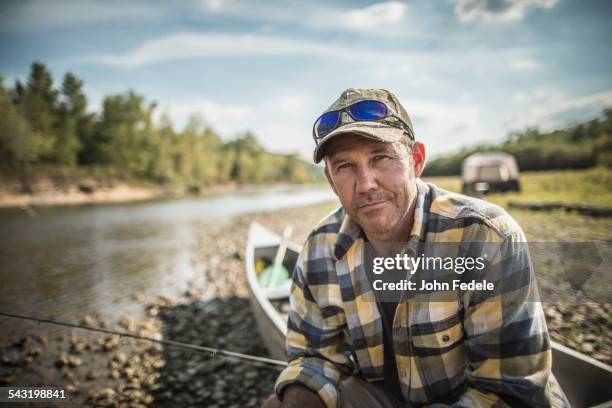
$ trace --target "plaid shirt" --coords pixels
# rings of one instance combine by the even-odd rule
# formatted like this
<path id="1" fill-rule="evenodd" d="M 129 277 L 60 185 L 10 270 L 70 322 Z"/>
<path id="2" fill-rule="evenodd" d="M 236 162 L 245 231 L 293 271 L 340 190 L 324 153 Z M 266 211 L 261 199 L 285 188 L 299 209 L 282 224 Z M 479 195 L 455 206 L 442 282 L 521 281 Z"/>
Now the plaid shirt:
<path id="1" fill-rule="evenodd" d="M 419 242 L 477 242 L 498 243 L 500 249 L 494 262 L 501 266 L 504 278 L 485 275 L 498 289 L 485 300 L 479 291 L 458 291 L 456 300 L 436 301 L 403 297 L 398 305 L 393 323 L 393 344 L 402 394 L 407 401 L 419 406 L 438 402 L 463 407 L 550 406 L 550 389 L 555 381 L 551 373 L 551 351 L 545 319 L 537 295 L 537 289 L 524 234 L 515 221 L 502 208 L 483 201 L 448 192 L 417 179 L 418 194 L 413 225 L 407 247 L 416 248 Z M 340 208 L 322 220 L 308 237 L 293 273 L 287 341 L 289 364 L 279 376 L 274 390 L 281 399 L 284 387 L 297 382 L 316 392 L 328 407 L 342 406 L 342 396 L 339 390 L 339 382 L 351 375 L 359 375 L 371 382 L 384 380 L 383 324 L 372 287 L 364 275 L 364 233 Z"/>

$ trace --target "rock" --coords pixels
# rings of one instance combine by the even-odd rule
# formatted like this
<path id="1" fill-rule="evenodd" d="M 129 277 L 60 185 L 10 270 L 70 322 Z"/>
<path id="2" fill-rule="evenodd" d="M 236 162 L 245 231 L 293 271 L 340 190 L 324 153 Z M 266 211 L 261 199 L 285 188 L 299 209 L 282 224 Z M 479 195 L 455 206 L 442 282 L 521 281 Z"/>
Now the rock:
<path id="1" fill-rule="evenodd" d="M 0 385 L 6 385 L 13 384 L 15 380 L 15 376 L 14 375 L 10 373 L 5 373 L 7 374 L 0 375 Z"/>
<path id="2" fill-rule="evenodd" d="M 55 366 L 59 368 L 70 365 L 69 364 L 69 357 L 68 353 L 64 352 L 60 352 L 57 357 L 55 361 Z"/>
<path id="3" fill-rule="evenodd" d="M 45 336 L 35 336 L 35 339 L 43 346 L 48 344 L 48 338 Z"/>
<path id="4" fill-rule="evenodd" d="M 113 361 L 114 361 L 120 364 L 124 364 L 127 360 L 127 356 L 123 353 L 121 352 L 117 352 L 113 357 Z"/>
<path id="5" fill-rule="evenodd" d="M 110 351 L 114 349 L 118 346 L 120 341 L 120 337 L 116 335 L 113 335 L 108 337 L 104 340 L 103 347 L 105 351 Z"/>
<path id="6" fill-rule="evenodd" d="M 92 371 L 89 371 L 86 375 L 86 380 L 91 381 L 96 379 L 97 377 L 96 373 Z"/>
<path id="7" fill-rule="evenodd" d="M 39 356 L 42 352 L 41 348 L 39 347 L 33 347 L 25 352 L 27 356 L 35 357 Z"/>
<path id="8" fill-rule="evenodd" d="M 63 372 L 63 376 L 69 380 L 73 382 L 75 381 L 75 376 L 73 372 L 68 370 L 66 370 Z"/>
<path id="9" fill-rule="evenodd" d="M 81 193 L 88 194 L 92 194 L 95 192 L 96 188 L 94 183 L 90 181 L 86 182 L 82 182 L 78 184 L 78 189 Z"/>
<path id="10" fill-rule="evenodd" d="M 30 337 L 28 336 L 24 336 L 19 339 L 12 344 L 11 343 L 11 347 L 20 349 L 24 349 L 26 345 L 26 344 L 30 342 Z"/>
<path id="11" fill-rule="evenodd" d="M 130 365 L 134 366 L 140 364 L 141 360 L 140 356 L 136 354 L 136 355 L 131 356 L 128 361 Z"/>
<path id="12" fill-rule="evenodd" d="M 592 353 L 594 350 L 594 348 L 592 344 L 590 343 L 583 343 L 581 347 L 582 351 L 585 353 Z"/>
<path id="13" fill-rule="evenodd" d="M 69 396 L 74 394 L 78 394 L 79 392 L 79 391 L 76 384 L 70 384 L 66 385 L 66 391 L 68 392 Z"/>
<path id="14" fill-rule="evenodd" d="M 150 308 L 149 306 L 147 313 L 150 317 L 154 317 L 158 315 L 159 311 L 159 310 L 157 306 L 151 306 Z"/>
<path id="15" fill-rule="evenodd" d="M 71 349 L 73 352 L 80 353 L 86 349 L 88 344 L 84 341 L 80 339 L 71 339 Z"/>
<path id="16" fill-rule="evenodd" d="M 82 359 L 78 357 L 70 355 L 69 354 L 68 360 L 68 364 L 72 367 L 76 367 L 81 365 L 82 363 Z"/>
<path id="17" fill-rule="evenodd" d="M 94 322 L 94 320 L 90 315 L 86 315 L 82 317 L 81 324 L 88 326 L 92 326 Z"/>
<path id="18" fill-rule="evenodd" d="M 133 320 L 127 317 L 123 317 L 119 322 L 119 326 L 123 328 L 128 331 L 133 331 L 135 326 Z"/>
<path id="19" fill-rule="evenodd" d="M 126 378 L 131 378 L 135 375 L 135 371 L 134 368 L 128 367 L 127 367 L 122 370 L 122 375 Z"/>
<path id="20" fill-rule="evenodd" d="M 162 360 L 157 360 L 152 363 L 153 368 L 158 369 L 160 369 L 164 367 L 166 363 Z"/>
<path id="21" fill-rule="evenodd" d="M 546 317 L 552 320 L 558 320 L 562 318 L 562 315 L 558 311 L 551 307 L 547 307 L 545 310 L 545 313 Z"/>

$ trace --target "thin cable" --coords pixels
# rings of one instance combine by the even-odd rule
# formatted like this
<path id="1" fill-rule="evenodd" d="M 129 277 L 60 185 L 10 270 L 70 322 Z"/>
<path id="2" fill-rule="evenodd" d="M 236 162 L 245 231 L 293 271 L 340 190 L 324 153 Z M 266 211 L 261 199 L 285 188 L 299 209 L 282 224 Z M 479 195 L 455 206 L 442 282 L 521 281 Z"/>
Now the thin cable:
<path id="1" fill-rule="evenodd" d="M 263 357 L 250 355 L 221 349 L 195 345 L 171 340 L 163 340 L 142 336 L 127 332 L 122 332 L 106 329 L 71 323 L 57 321 L 49 319 L 45 319 L 27 316 L 0 312 L 0 316 L 28 320 L 43 323 L 51 324 L 109 334 L 132 338 L 140 340 L 144 340 L 174 347 L 188 349 L 203 352 L 211 353 L 214 358 L 217 355 L 222 355 L 248 361 L 276 366 L 286 367 L 287 362 Z"/>

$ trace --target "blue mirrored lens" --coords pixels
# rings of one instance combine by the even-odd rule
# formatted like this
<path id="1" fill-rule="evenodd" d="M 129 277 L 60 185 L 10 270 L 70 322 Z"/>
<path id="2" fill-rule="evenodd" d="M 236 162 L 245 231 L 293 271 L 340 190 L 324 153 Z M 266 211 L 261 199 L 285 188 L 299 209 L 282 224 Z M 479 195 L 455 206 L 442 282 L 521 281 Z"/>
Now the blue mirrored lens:
<path id="1" fill-rule="evenodd" d="M 333 130 L 338 122 L 339 116 L 339 111 L 333 111 L 325 113 L 319 118 L 315 124 L 316 136 L 317 138 L 321 138 L 325 136 Z"/>
<path id="2" fill-rule="evenodd" d="M 372 120 L 376 120 L 381 119 L 387 116 L 387 108 L 382 102 L 371 100 L 364 101 L 358 102 L 348 108 L 349 112 L 353 118 L 353 119 L 363 121 Z"/>

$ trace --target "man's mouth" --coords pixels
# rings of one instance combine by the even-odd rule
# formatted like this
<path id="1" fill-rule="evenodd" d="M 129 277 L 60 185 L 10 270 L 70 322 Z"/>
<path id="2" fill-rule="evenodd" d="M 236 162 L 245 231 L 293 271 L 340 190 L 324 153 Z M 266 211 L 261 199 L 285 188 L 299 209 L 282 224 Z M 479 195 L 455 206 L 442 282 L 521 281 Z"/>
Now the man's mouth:
<path id="1" fill-rule="evenodd" d="M 386 198 L 385 200 L 381 200 L 373 201 L 365 203 L 359 204 L 357 208 L 360 209 L 371 208 L 375 208 L 383 205 L 388 201 Z"/>

